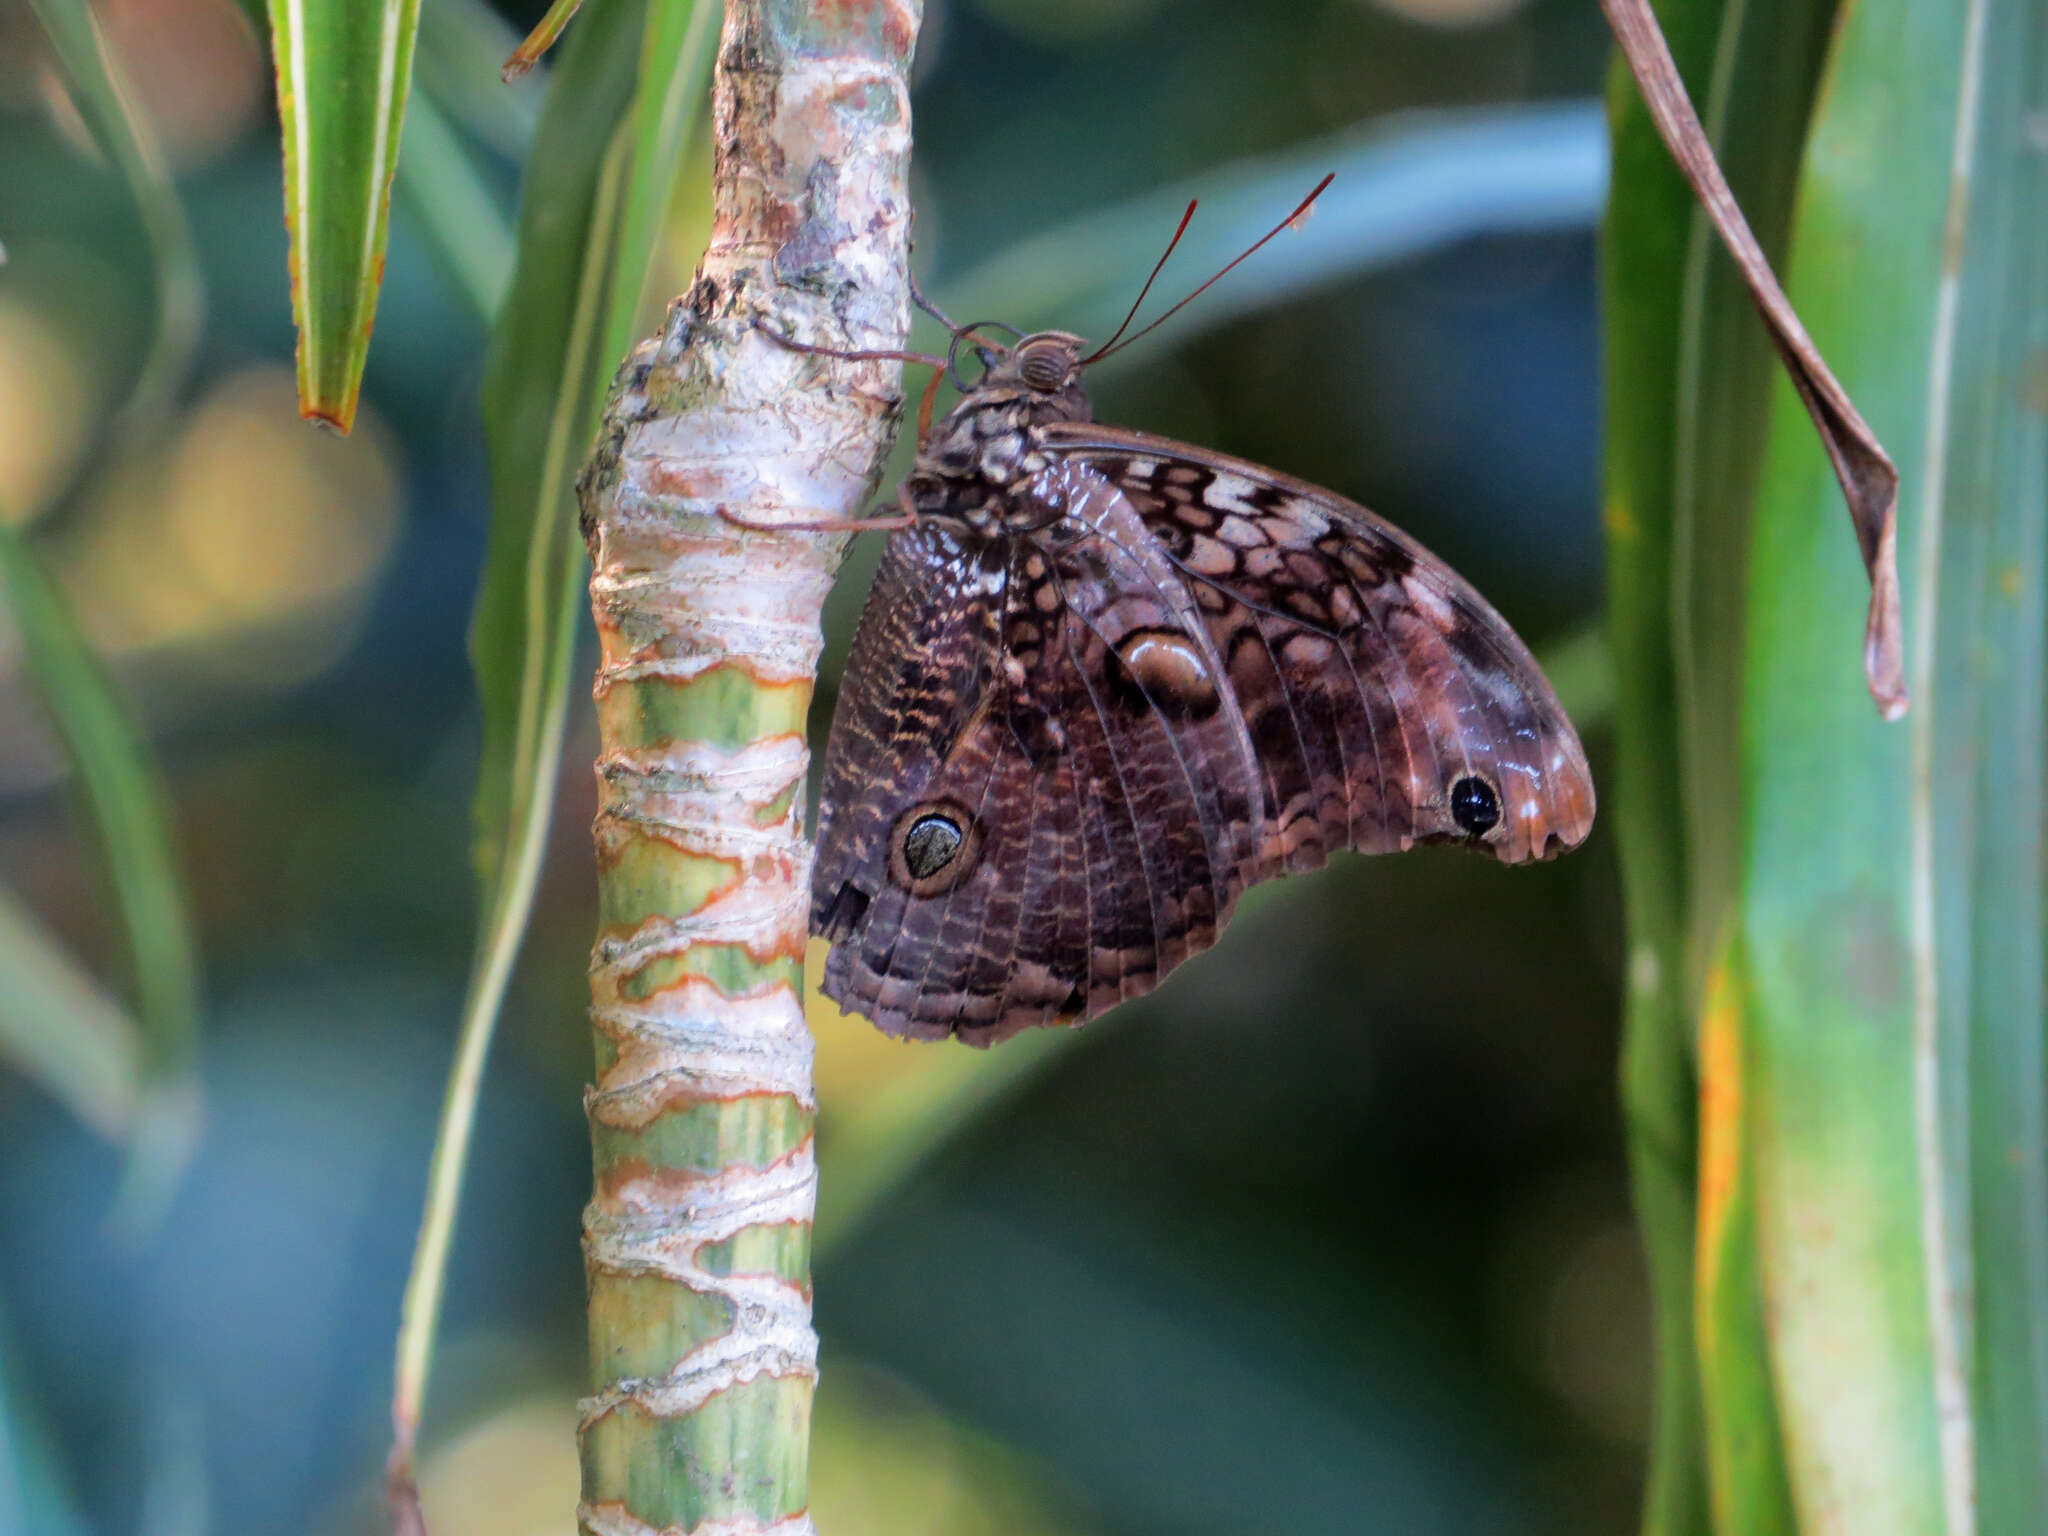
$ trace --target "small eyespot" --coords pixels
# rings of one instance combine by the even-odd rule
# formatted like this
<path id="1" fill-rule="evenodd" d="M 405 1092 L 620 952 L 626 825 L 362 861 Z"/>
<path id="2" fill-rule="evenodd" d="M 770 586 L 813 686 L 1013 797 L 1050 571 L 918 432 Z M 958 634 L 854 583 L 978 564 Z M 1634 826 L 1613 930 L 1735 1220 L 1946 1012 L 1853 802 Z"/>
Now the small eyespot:
<path id="1" fill-rule="evenodd" d="M 943 893 L 970 875 L 978 862 L 981 845 L 981 830 L 970 812 L 950 800 L 935 800 L 913 806 L 898 817 L 889 840 L 889 874 L 895 884 L 920 897 Z"/>
<path id="2" fill-rule="evenodd" d="M 913 878 L 921 881 L 940 871 L 957 855 L 963 841 L 961 828 L 948 816 L 938 813 L 927 813 L 916 820 L 904 835 L 903 848 L 905 864 Z"/>
<path id="3" fill-rule="evenodd" d="M 1475 776 L 1459 778 L 1452 786 L 1449 799 L 1452 816 L 1459 828 L 1474 838 L 1481 837 L 1500 821 L 1500 804 L 1495 790 L 1485 780 Z"/>

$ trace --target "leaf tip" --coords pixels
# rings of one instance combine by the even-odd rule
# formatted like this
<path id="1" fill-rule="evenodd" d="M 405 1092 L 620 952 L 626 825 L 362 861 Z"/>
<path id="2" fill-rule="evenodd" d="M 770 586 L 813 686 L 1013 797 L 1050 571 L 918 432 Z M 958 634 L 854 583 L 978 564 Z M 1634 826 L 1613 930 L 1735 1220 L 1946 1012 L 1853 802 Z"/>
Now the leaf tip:
<path id="1" fill-rule="evenodd" d="M 1879 449 L 1883 469 L 1890 477 L 1890 490 L 1882 495 L 1882 504 L 1876 515 L 1877 534 L 1870 547 L 1868 570 L 1871 589 L 1864 646 L 1864 663 L 1869 690 L 1883 720 L 1894 723 L 1906 715 L 1911 698 L 1905 675 L 1901 612 L 1902 606 L 1896 554 L 1896 472 Z M 1852 497 L 1852 511 L 1856 510 L 1856 500 Z"/>
<path id="2" fill-rule="evenodd" d="M 317 403 L 303 403 L 301 407 L 302 418 L 318 429 L 337 436 L 347 436 L 351 433 L 354 412 L 352 406 L 329 406 Z"/>

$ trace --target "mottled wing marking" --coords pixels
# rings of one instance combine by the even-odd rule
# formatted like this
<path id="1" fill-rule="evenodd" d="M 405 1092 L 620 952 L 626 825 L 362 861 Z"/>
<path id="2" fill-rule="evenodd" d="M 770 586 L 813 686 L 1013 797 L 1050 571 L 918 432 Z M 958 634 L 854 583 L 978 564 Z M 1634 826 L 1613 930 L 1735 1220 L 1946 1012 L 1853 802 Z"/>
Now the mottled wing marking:
<path id="1" fill-rule="evenodd" d="M 1486 848 L 1506 863 L 1549 857 L 1584 840 L 1594 815 L 1594 790 L 1579 740 L 1527 649 L 1483 597 L 1421 546 L 1364 509 L 1317 487 L 1202 449 L 1091 423 L 1050 425 L 1043 436 L 1050 452 L 1091 465 L 1118 484 L 1191 587 L 1217 647 L 1228 657 L 1233 687 L 1262 762 L 1273 771 L 1271 825 L 1261 867 L 1309 868 L 1335 846 L 1390 852 L 1425 840 L 1453 840 Z M 1449 805 L 1452 786 L 1475 774 L 1498 791 L 1499 823 L 1476 839 L 1457 824 Z"/>
<path id="2" fill-rule="evenodd" d="M 814 925 L 834 941 L 825 990 L 893 1032 L 991 1042 L 1030 1025 L 1082 1019 L 1151 989 L 1170 969 L 1211 944 L 1244 887 L 1248 851 L 1259 839 L 1265 801 L 1248 737 L 1226 695 L 1197 692 L 1198 713 L 1114 659 L 1120 644 L 1139 657 L 1184 635 L 1199 666 L 1191 685 L 1220 668 L 1186 588 L 1124 497 L 1090 469 L 1057 466 L 1024 493 L 1055 497 L 1071 516 L 1047 537 L 1007 541 L 1007 563 L 994 575 L 968 571 L 966 549 L 927 524 L 896 534 L 875 582 L 833 728 L 814 882 Z M 905 806 L 954 805 L 979 824 L 979 865 L 942 894 L 916 897 L 890 875 L 889 840 Z"/>

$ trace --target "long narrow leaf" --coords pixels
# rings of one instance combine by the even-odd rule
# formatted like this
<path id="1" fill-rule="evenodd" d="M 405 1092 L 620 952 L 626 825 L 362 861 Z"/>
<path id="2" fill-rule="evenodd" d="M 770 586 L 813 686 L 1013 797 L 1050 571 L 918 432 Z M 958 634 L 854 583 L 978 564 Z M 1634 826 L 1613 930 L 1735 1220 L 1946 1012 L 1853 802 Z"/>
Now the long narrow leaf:
<path id="1" fill-rule="evenodd" d="M 124 1141 L 132 1130 L 140 1091 L 141 1061 L 140 1030 L 124 1009 L 68 957 L 57 939 L 6 891 L 0 888 L 0 1058 L 32 1080 L 97 1133 L 110 1140 Z"/>
<path id="2" fill-rule="evenodd" d="M 1975 427 L 1957 411 L 1967 265 L 1963 242 L 1983 104 L 1978 86 L 1991 0 L 1864 0 L 1846 9 L 1830 55 L 1800 188 L 1789 290 L 1844 381 L 1892 445 L 1910 498 L 1903 533 L 1920 720 L 1903 733 L 1877 723 L 1857 698 L 1856 673 L 1828 636 L 1865 605 L 1860 582 L 1827 535 L 1830 472 L 1807 439 L 1800 404 L 1780 390 L 1761 475 L 1752 554 L 1743 751 L 1745 814 L 1742 932 L 1755 1034 L 1758 1222 L 1780 1408 L 1796 1506 L 1804 1527 L 1965 1535 L 1976 1529 L 1967 1304 L 1970 1280 L 1964 1077 L 1967 1052 L 1955 970 L 1939 939 L 1952 917 L 1940 896 L 1967 861 L 1947 813 L 1961 785 L 1937 784 L 1928 747 L 1967 698 L 1975 656 L 1954 647 L 1940 564 L 1955 530 L 1990 518 L 1991 506 L 1957 499 L 1948 471 L 1957 433 Z"/>
<path id="3" fill-rule="evenodd" d="M 1609 92 L 1614 148 L 1614 186 L 1602 232 L 1606 445 L 1604 521 L 1608 540 L 1608 605 L 1616 676 L 1617 758 L 1608 814 L 1619 845 L 1628 913 L 1627 1001 L 1620 1078 L 1632 1182 L 1655 1310 L 1655 1391 L 1643 1525 L 1649 1536 L 1702 1536 L 1710 1527 L 1701 1404 L 1694 1336 L 1695 1088 L 1692 997 L 1687 982 L 1687 848 L 1672 829 L 1684 827 L 1672 613 L 1673 506 L 1679 334 L 1690 200 L 1624 67 L 1616 65 Z M 1705 76 L 1723 9 L 1716 0 L 1666 9 L 1671 46 L 1689 74 Z"/>
<path id="4" fill-rule="evenodd" d="M 0 1317 L 0 1529 L 21 1536 L 84 1536 L 88 1528 L 74 1506 L 50 1438 L 27 1401 L 19 1380 L 11 1336 L 4 1317 Z"/>
<path id="5" fill-rule="evenodd" d="M 553 0 L 548 11 L 508 57 L 503 67 L 503 78 L 510 82 L 530 72 L 556 43 L 569 22 L 580 8 L 582 0 Z"/>
<path id="6" fill-rule="evenodd" d="M 112 683 L 87 645 L 61 592 L 44 572 L 23 535 L 0 519 L 0 576 L 31 676 L 79 782 L 120 918 L 137 1002 L 141 1072 L 157 1155 L 145 1173 L 159 1193 L 176 1175 L 197 1105 L 192 1078 L 199 1035 L 199 969 L 168 812 L 168 798 L 142 737 L 131 725 Z"/>
<path id="7" fill-rule="evenodd" d="M 440 1294 L 484 1059 L 528 917 L 558 774 L 585 573 L 572 486 L 595 431 L 606 386 L 641 321 L 640 299 L 659 228 L 659 217 L 639 217 L 632 246 L 625 239 L 632 210 L 666 208 L 682 155 L 634 156 L 635 125 L 651 117 L 662 126 L 647 142 L 679 147 L 702 116 L 715 28 L 614 1 L 576 30 L 558 61 L 523 192 L 518 263 L 494 339 L 483 395 L 492 469 L 494 518 L 471 639 L 486 727 L 475 805 L 476 857 L 481 893 L 479 940 L 429 1182 L 428 1203 L 405 1303 L 394 1404 L 393 1492 L 401 1510 L 410 1506 L 409 1459 L 426 1385 Z M 641 91 L 658 94 L 662 105 L 642 111 Z M 691 12 L 716 11 L 710 0 L 696 0 Z"/>
<path id="8" fill-rule="evenodd" d="M 1607 153 L 1600 107 L 1594 102 L 1568 102 L 1416 115 L 1311 142 L 1280 154 L 1203 173 L 1018 242 L 979 266 L 942 280 L 945 303 L 963 316 L 997 315 L 1012 323 L 1045 323 L 1103 338 L 1114 328 L 1191 197 L 1202 205 L 1174 255 L 1175 269 L 1207 276 L 1240 252 L 1246 230 L 1267 225 L 1327 173 L 1336 174 L 1302 236 L 1277 240 L 1260 251 L 1256 271 L 1220 285 L 1173 322 L 1181 338 L 1327 283 L 1480 234 L 1587 227 L 1597 219 L 1607 187 Z"/>
<path id="9" fill-rule="evenodd" d="M 1708 970 L 1699 1011 L 1700 1131 L 1695 1330 L 1706 1427 L 1706 1450 L 1717 1530 L 1735 1536 L 1792 1536 L 1797 1530 L 1776 1407 L 1759 1272 L 1752 1097 L 1755 1079 L 1754 1047 L 1744 1005 L 1739 946 L 1731 931 Z"/>
<path id="10" fill-rule="evenodd" d="M 1897 719 L 1906 709 L 1896 556 L 1897 469 L 1823 359 L 1779 284 L 1717 163 L 1648 0 L 1603 0 L 1603 6 L 1653 119 L 1735 263 L 1836 470 L 1872 587 L 1866 622 L 1865 667 L 1871 693 L 1886 719 Z"/>
<path id="11" fill-rule="evenodd" d="M 1937 1115 L 1947 1205 L 1969 1216 L 1947 1223 L 1945 1270 L 1953 1287 L 1955 1378 L 1969 1378 L 1975 1468 L 1957 1465 L 1969 1449 L 1949 1439 L 1951 1501 L 1974 1485 L 1975 1519 L 1993 1536 L 2041 1530 L 2048 1521 L 2048 1113 L 2044 1113 L 2043 801 L 2038 793 L 2009 794 L 2009 784 L 2041 785 L 2048 770 L 2048 630 L 2042 593 L 2048 565 L 2048 418 L 2037 380 L 2048 345 L 2048 162 L 2028 118 L 2048 100 L 2048 3 L 2004 0 L 1966 7 L 1944 224 L 1948 235 L 1927 369 L 1929 439 L 1920 482 L 1921 519 L 1910 555 L 1921 579 L 1913 610 L 1915 688 L 1929 699 L 1913 738 L 1916 1012 L 1923 1071 L 1923 1111 Z"/>
<path id="12" fill-rule="evenodd" d="M 466 145 L 439 108 L 431 93 L 423 87 L 414 94 L 404 128 L 405 168 L 396 185 L 400 201 L 478 317 L 489 323 L 497 315 L 510 281 L 515 248 L 510 224 Z"/>
<path id="13" fill-rule="evenodd" d="M 32 0 L 100 144 L 129 185 L 140 212 L 155 264 L 156 328 L 125 409 L 122 437 L 158 422 L 174 399 L 192 360 L 201 329 L 204 305 L 203 287 L 192 234 L 152 124 L 138 106 L 117 56 L 112 52 L 87 0 Z"/>
<path id="14" fill-rule="evenodd" d="M 390 193 L 398 157 L 419 13 L 419 0 L 268 0 L 284 148 L 286 221 L 292 238 L 290 256 L 301 413 L 344 432 L 352 427 L 381 284 L 388 231 Z"/>

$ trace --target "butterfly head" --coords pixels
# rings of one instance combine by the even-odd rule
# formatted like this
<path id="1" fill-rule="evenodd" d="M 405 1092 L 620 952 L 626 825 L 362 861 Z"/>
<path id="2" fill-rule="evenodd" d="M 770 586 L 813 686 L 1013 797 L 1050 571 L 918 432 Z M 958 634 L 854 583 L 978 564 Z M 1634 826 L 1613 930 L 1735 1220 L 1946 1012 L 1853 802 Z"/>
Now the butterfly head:
<path id="1" fill-rule="evenodd" d="M 1008 371 L 1014 372 L 1017 382 L 1034 393 L 1056 395 L 1078 383 L 1081 370 L 1082 339 L 1067 332 L 1048 331 L 1025 336 L 1002 361 Z"/>
<path id="2" fill-rule="evenodd" d="M 968 390 L 968 394 L 986 401 L 996 399 L 1018 402 L 1031 420 L 1086 419 L 1088 412 L 1082 382 L 1084 341 L 1064 331 L 1043 331 L 1022 336 L 1015 344 L 1003 349 L 976 343 L 986 371 Z"/>

